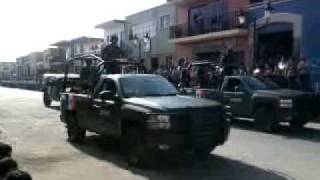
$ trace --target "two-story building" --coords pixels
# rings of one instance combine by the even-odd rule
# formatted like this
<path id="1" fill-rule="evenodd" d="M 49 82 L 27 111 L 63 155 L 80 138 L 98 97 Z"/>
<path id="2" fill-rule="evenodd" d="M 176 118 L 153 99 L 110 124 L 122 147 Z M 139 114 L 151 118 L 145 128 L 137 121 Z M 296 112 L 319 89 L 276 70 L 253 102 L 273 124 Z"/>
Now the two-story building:
<path id="1" fill-rule="evenodd" d="M 167 3 L 126 17 L 126 40 L 128 48 L 128 56 L 133 59 L 143 61 L 148 70 L 152 71 L 158 69 L 160 66 L 167 67 L 171 66 L 175 57 L 175 45 L 168 42 L 170 34 L 170 26 L 175 24 L 176 14 L 175 7 L 173 3 Z"/>
<path id="2" fill-rule="evenodd" d="M 90 54 L 100 54 L 101 52 L 101 48 L 104 42 L 104 39 L 99 38 L 85 37 L 81 37 L 70 40 L 65 40 L 52 44 L 51 45 L 51 46 L 56 47 L 63 50 L 65 53 L 65 59 L 67 60 L 74 57 L 81 55 Z M 77 64 L 74 64 L 72 72 L 79 72 L 82 65 L 78 61 Z"/>
<path id="3" fill-rule="evenodd" d="M 248 64 L 247 60 L 249 59 L 248 42 L 248 29 L 244 27 L 244 22 L 239 17 L 243 10 L 247 9 L 248 3 L 246 0 L 175 0 L 171 1 L 176 5 L 177 16 L 176 25 L 171 27 L 171 31 L 170 42 L 176 45 L 176 56 L 179 58 L 183 58 L 193 60 L 209 60 L 215 62 L 219 62 L 222 55 L 226 53 L 228 50 L 232 49 L 238 61 L 237 64 L 244 63 Z"/>
<path id="4" fill-rule="evenodd" d="M 16 78 L 16 63 L 14 62 L 0 62 L 0 80 L 11 80 Z"/>
<path id="5" fill-rule="evenodd" d="M 101 24 L 95 26 L 95 28 L 100 29 L 102 29 L 104 32 L 104 44 L 107 45 L 111 44 L 111 40 L 112 36 L 117 36 L 118 38 L 118 46 L 123 49 L 125 50 L 126 46 L 126 44 L 125 40 L 128 39 L 124 36 L 126 36 L 125 29 L 126 22 L 123 20 L 110 20 L 112 21 L 105 22 Z"/>
<path id="6" fill-rule="evenodd" d="M 79 55 L 90 54 L 99 54 L 101 49 L 101 45 L 102 45 L 104 40 L 100 38 L 84 37 L 80 37 L 78 38 L 77 38 L 69 40 L 65 40 L 57 42 L 53 44 L 51 44 L 51 46 L 60 48 L 64 49 L 64 50 L 66 54 L 66 59 L 68 59 Z"/>
<path id="7" fill-rule="evenodd" d="M 29 57 L 29 61 L 28 61 L 30 69 L 30 74 L 29 74 L 31 79 L 33 80 L 40 81 L 42 77 L 43 74 L 47 71 L 48 71 L 49 67 L 49 63 L 45 61 L 44 57 L 44 53 L 42 52 L 33 52 L 28 55 Z"/>
<path id="8" fill-rule="evenodd" d="M 66 59 L 66 54 L 64 49 L 62 48 L 56 47 L 58 48 L 49 48 L 45 50 L 44 51 L 44 62 L 47 62 L 49 66 L 48 72 L 53 73 L 63 73 L 64 71 L 64 66 Z"/>

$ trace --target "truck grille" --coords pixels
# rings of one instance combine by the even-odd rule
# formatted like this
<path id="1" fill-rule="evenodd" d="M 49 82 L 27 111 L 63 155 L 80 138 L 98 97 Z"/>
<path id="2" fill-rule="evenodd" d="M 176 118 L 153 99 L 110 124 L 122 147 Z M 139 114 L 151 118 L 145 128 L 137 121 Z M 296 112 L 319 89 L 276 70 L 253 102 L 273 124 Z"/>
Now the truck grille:
<path id="1" fill-rule="evenodd" d="M 191 114 L 190 125 L 190 138 L 192 142 L 192 146 L 195 148 L 199 148 L 211 146 L 213 145 L 213 143 L 217 142 L 218 137 L 220 128 L 219 126 L 221 119 L 222 118 L 217 115 L 221 115 L 221 112 L 218 112 L 218 108 L 214 108 L 210 109 L 193 110 Z"/>

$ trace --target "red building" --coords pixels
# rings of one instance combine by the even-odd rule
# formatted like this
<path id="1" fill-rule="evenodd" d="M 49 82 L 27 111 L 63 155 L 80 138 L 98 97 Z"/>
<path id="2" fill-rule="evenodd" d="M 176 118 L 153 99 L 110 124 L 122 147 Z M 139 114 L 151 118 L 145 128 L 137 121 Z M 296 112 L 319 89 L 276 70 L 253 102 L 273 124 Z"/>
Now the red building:
<path id="1" fill-rule="evenodd" d="M 172 27 L 171 32 L 171 37 L 170 42 L 175 43 L 176 47 L 176 57 L 197 60 L 204 60 L 219 61 L 222 54 L 226 53 L 229 49 L 233 49 L 238 64 L 245 63 L 246 65 L 250 65 L 250 51 L 248 47 L 249 41 L 248 42 L 249 31 L 247 27 L 243 27 L 243 22 L 239 19 L 239 15 L 242 11 L 247 9 L 249 4 L 249 0 L 172 0 L 176 4 L 177 12 L 177 25 Z"/>

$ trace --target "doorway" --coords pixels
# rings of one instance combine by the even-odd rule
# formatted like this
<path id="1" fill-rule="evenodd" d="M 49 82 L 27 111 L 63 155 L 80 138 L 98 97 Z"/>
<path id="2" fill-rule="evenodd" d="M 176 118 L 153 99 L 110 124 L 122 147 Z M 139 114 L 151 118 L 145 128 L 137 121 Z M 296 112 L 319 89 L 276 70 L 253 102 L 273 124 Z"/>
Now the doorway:
<path id="1" fill-rule="evenodd" d="M 288 23 L 275 23 L 277 24 L 272 24 L 259 29 L 258 40 L 257 54 L 258 58 L 258 63 L 263 64 L 267 63 L 271 65 L 275 65 L 276 64 L 280 61 L 281 57 L 288 59 L 292 57 L 293 53 L 294 46 L 293 29 L 292 25 Z"/>

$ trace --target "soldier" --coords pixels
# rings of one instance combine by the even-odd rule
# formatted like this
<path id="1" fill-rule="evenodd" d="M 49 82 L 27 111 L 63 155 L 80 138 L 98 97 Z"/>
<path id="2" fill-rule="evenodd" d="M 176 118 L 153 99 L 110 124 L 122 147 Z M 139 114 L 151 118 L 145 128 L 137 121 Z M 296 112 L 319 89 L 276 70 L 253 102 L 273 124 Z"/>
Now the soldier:
<path id="1" fill-rule="evenodd" d="M 84 90 L 88 90 L 92 84 L 91 83 L 92 78 L 93 74 L 95 71 L 93 65 L 92 67 L 92 62 L 89 60 L 87 60 L 86 63 L 86 67 L 82 68 L 80 74 L 80 80 L 82 85 L 82 89 Z"/>
<path id="2" fill-rule="evenodd" d="M 125 57 L 125 53 L 117 46 L 118 41 L 118 37 L 115 35 L 111 37 L 111 44 L 105 47 L 102 51 L 102 59 L 106 61 L 111 61 L 111 62 L 106 69 L 107 69 L 107 73 L 114 74 L 116 74 L 121 73 L 121 69 L 117 63 L 116 64 L 116 59 L 120 58 L 124 58 Z"/>

